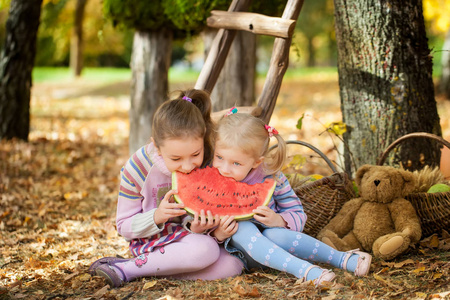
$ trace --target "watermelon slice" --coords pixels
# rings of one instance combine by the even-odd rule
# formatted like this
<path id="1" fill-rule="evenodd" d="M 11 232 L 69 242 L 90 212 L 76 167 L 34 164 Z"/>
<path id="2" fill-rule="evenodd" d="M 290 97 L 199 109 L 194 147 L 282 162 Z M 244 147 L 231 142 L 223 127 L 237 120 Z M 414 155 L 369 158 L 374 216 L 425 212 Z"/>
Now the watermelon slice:
<path id="1" fill-rule="evenodd" d="M 202 169 L 197 169 L 188 174 L 177 172 L 172 172 L 172 188 L 178 191 L 175 200 L 180 203 L 184 203 L 186 211 L 191 214 L 197 212 L 210 210 L 213 215 L 226 216 L 233 216 L 237 220 L 244 220 L 252 218 L 254 209 L 259 206 L 267 205 L 271 198 L 276 185 L 274 179 L 268 179 L 263 182 L 252 185 L 242 182 L 238 182 L 231 178 L 222 176 L 216 168 L 212 167 L 207 167 Z"/>

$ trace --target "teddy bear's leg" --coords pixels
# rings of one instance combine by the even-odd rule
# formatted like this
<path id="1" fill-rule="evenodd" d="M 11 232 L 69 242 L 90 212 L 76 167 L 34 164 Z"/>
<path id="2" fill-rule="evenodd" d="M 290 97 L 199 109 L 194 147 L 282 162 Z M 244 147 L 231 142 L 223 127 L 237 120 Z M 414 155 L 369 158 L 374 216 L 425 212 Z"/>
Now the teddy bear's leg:
<path id="1" fill-rule="evenodd" d="M 373 247 L 373 252 L 375 256 L 388 260 L 392 259 L 398 255 L 402 253 L 409 247 L 410 243 L 410 238 L 406 234 L 400 233 L 394 233 L 386 235 L 380 237 L 374 242 Z"/>
<path id="2" fill-rule="evenodd" d="M 335 233 L 329 230 L 324 230 L 321 235 L 321 239 L 320 240 L 324 243 L 340 251 L 346 251 L 354 249 L 359 247 L 360 246 L 353 247 L 353 243 L 348 245 L 347 240 L 351 241 L 352 243 L 352 239 L 348 237 L 351 233 L 352 236 L 354 234 L 352 232 L 346 236 L 342 239 Z"/>
<path id="3" fill-rule="evenodd" d="M 352 229 L 345 237 L 344 235 L 343 239 L 342 239 L 349 248 L 344 250 L 346 251 L 355 249 L 368 250 L 364 248 L 356 237 Z"/>

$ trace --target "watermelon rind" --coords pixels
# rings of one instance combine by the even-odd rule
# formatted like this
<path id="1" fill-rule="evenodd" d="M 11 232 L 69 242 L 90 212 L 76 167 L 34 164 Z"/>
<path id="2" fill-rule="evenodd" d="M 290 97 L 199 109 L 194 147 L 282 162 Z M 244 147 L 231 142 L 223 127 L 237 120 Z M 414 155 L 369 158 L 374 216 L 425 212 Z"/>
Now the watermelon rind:
<path id="1" fill-rule="evenodd" d="M 274 179 L 272 186 L 267 191 L 267 195 L 264 201 L 261 205 L 262 206 L 267 206 L 269 203 L 271 199 L 276 186 L 276 183 Z M 234 219 L 238 221 L 242 221 L 247 220 L 253 218 L 253 217 L 255 213 L 248 213 L 246 214 L 240 215 L 236 215 L 235 214 Z M 172 175 L 172 189 L 174 190 L 178 190 L 177 179 L 177 172 L 173 172 Z M 184 207 L 184 208 L 190 215 L 194 216 L 195 212 L 194 210 L 188 207 Z M 180 199 L 179 195 L 175 194 L 174 198 L 177 203 L 183 203 L 181 197 Z M 224 217 L 225 216 L 220 216 L 220 218 Z"/>

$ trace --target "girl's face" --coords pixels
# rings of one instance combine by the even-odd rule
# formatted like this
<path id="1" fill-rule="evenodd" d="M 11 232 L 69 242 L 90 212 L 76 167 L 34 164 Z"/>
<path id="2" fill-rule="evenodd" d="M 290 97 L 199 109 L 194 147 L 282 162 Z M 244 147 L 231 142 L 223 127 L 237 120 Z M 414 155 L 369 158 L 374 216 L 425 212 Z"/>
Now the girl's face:
<path id="1" fill-rule="evenodd" d="M 226 177 L 230 177 L 238 181 L 242 181 L 248 174 L 252 169 L 257 167 L 262 163 L 263 157 L 256 159 L 252 156 L 244 152 L 237 148 L 228 147 L 224 148 L 216 145 L 213 162 L 213 166 L 219 170 L 220 174 Z"/>
<path id="2" fill-rule="evenodd" d="M 165 139 L 157 150 L 159 155 L 162 156 L 164 162 L 167 168 L 170 172 L 178 171 L 184 173 L 190 173 L 194 169 L 202 165 L 204 154 L 204 142 L 203 138 L 187 137 L 187 138 Z"/>

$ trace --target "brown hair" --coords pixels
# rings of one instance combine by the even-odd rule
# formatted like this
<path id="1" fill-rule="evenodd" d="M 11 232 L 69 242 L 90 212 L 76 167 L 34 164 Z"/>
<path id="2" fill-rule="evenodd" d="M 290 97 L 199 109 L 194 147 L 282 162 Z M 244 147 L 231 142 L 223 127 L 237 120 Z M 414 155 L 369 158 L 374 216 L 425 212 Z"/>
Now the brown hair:
<path id="1" fill-rule="evenodd" d="M 156 111 L 153 119 L 152 128 L 152 135 L 156 147 L 160 147 L 164 140 L 172 138 L 180 138 L 194 136 L 204 139 L 204 156 L 203 163 L 204 165 L 211 161 L 213 153 L 213 143 L 212 139 L 213 129 L 213 123 L 211 117 L 211 109 L 212 105 L 209 93 L 203 90 L 191 89 L 183 91 L 179 91 L 179 95 L 174 99 L 164 102 Z"/>
<path id="2" fill-rule="evenodd" d="M 237 148 L 259 160 L 261 156 L 265 157 L 262 165 L 265 173 L 271 175 L 281 170 L 285 163 L 286 157 L 286 144 L 283 138 L 278 134 L 272 135 L 277 139 L 278 147 L 269 153 L 269 143 L 270 137 L 263 121 L 258 118 L 246 113 L 236 113 L 222 118 L 218 123 L 216 131 L 216 145 L 227 148 Z"/>

